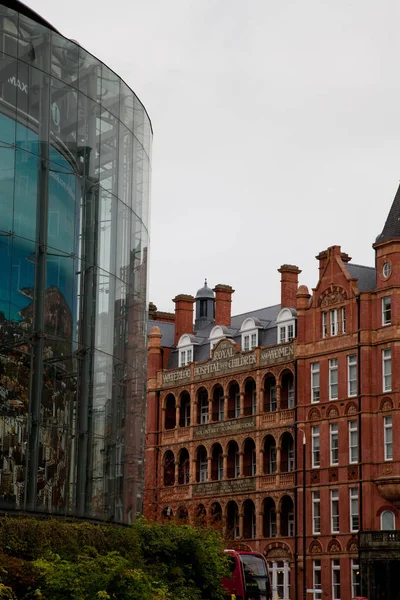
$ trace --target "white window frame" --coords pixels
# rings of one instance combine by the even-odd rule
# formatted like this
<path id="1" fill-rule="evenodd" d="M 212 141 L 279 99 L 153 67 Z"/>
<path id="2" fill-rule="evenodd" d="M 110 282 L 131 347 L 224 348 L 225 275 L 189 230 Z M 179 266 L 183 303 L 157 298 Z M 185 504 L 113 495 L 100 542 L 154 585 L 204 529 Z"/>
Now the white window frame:
<path id="1" fill-rule="evenodd" d="M 331 423 L 330 426 L 330 466 L 337 466 L 339 463 L 339 430 L 338 423 Z"/>
<path id="2" fill-rule="evenodd" d="M 184 427 L 186 427 L 190 426 L 190 410 L 191 406 L 190 405 L 190 401 L 185 404 L 184 403 L 183 419 L 184 423 Z"/>
<path id="3" fill-rule="evenodd" d="M 276 445 L 272 446 L 270 446 L 269 455 L 269 474 L 275 474 L 277 470 L 277 452 Z"/>
<path id="4" fill-rule="evenodd" d="M 357 420 L 352 420 L 348 422 L 349 440 L 349 463 L 354 464 L 358 463 L 358 424 Z"/>
<path id="5" fill-rule="evenodd" d="M 277 343 L 279 344 L 291 342 L 295 338 L 296 334 L 296 318 L 297 320 L 296 312 L 286 307 L 281 309 L 276 319 L 277 327 Z"/>
<path id="6" fill-rule="evenodd" d="M 394 531 L 396 528 L 396 520 L 394 512 L 389 510 L 385 510 L 381 513 L 380 518 L 380 526 L 381 530 L 390 531 Z M 386 515 L 387 514 L 392 516 L 392 521 L 393 525 L 391 528 L 387 529 L 387 528 L 382 525 L 384 525 L 383 521 L 384 515 Z"/>
<path id="7" fill-rule="evenodd" d="M 240 393 L 236 393 L 234 403 L 235 401 L 234 410 L 235 418 L 239 418 L 240 416 Z"/>
<path id="8" fill-rule="evenodd" d="M 331 533 L 340 533 L 339 514 L 339 489 L 330 489 L 330 496 L 331 518 Z"/>
<path id="9" fill-rule="evenodd" d="M 384 461 L 393 461 L 393 419 L 391 415 L 388 415 L 383 417 L 384 433 Z"/>
<path id="10" fill-rule="evenodd" d="M 276 412 L 277 408 L 277 407 L 276 386 L 270 386 L 269 393 L 269 412 Z"/>
<path id="11" fill-rule="evenodd" d="M 251 351 L 258 346 L 258 331 L 259 327 L 256 323 L 253 318 L 249 317 L 244 320 L 242 324 L 240 329 L 241 335 L 241 347 L 242 351 Z"/>
<path id="12" fill-rule="evenodd" d="M 359 564 L 358 559 L 351 558 L 351 577 L 352 593 L 352 597 L 355 597 L 360 596 L 360 577 Z"/>
<path id="13" fill-rule="evenodd" d="M 310 364 L 311 372 L 311 403 L 318 403 L 320 400 L 320 362 L 314 362 Z"/>
<path id="14" fill-rule="evenodd" d="M 382 298 L 382 324 L 383 326 L 390 325 L 391 323 L 391 296 L 386 296 Z"/>
<path id="15" fill-rule="evenodd" d="M 219 481 L 223 479 L 223 455 L 221 452 L 218 456 L 217 461 L 217 480 L 219 480 Z"/>
<path id="16" fill-rule="evenodd" d="M 294 408 L 295 398 L 294 388 L 294 384 L 293 379 L 289 379 L 288 382 L 288 409 L 290 409 Z"/>
<path id="17" fill-rule="evenodd" d="M 224 414 L 225 400 L 224 396 L 220 396 L 218 399 L 218 421 L 223 421 L 224 419 Z"/>
<path id="18" fill-rule="evenodd" d="M 312 451 L 312 468 L 320 468 L 320 426 L 312 426 L 311 429 Z"/>
<path id="19" fill-rule="evenodd" d="M 325 338 L 326 338 L 328 334 L 327 319 L 327 312 L 323 311 L 322 314 L 322 337 Z"/>
<path id="20" fill-rule="evenodd" d="M 184 333 L 180 338 L 177 345 L 178 353 L 178 367 L 184 367 L 188 365 L 193 362 L 194 354 L 194 346 L 191 339 L 190 335 Z"/>
<path id="21" fill-rule="evenodd" d="M 338 327 L 339 323 L 338 314 L 338 309 L 336 308 L 330 310 L 330 335 L 335 337 L 338 333 Z"/>
<path id="22" fill-rule="evenodd" d="M 256 474 L 256 449 L 254 448 L 251 453 L 251 463 L 250 468 L 251 466 L 251 476 L 255 476 Z"/>
<path id="23" fill-rule="evenodd" d="M 348 377 L 348 397 L 352 397 L 357 395 L 357 354 L 347 355 Z"/>
<path id="24" fill-rule="evenodd" d="M 332 573 L 332 600 L 341 600 L 341 593 L 340 570 L 340 559 L 332 559 L 331 563 Z"/>
<path id="25" fill-rule="evenodd" d="M 257 392 L 255 388 L 252 392 L 252 410 L 251 414 L 254 415 L 257 413 Z"/>
<path id="26" fill-rule="evenodd" d="M 288 471 L 290 472 L 294 471 L 295 467 L 295 454 L 294 443 L 293 439 L 290 443 L 289 441 L 288 450 Z"/>
<path id="27" fill-rule="evenodd" d="M 207 456 L 205 456 L 205 460 L 201 460 L 199 457 L 199 482 L 207 482 L 208 478 L 208 463 Z"/>
<path id="28" fill-rule="evenodd" d="M 359 529 L 359 504 L 358 487 L 350 487 L 349 490 L 350 512 L 350 532 L 357 532 Z"/>
<path id="29" fill-rule="evenodd" d="M 203 399 L 203 396 L 200 400 L 200 424 L 207 424 L 209 420 L 209 403 L 208 399 L 204 397 Z"/>
<path id="30" fill-rule="evenodd" d="M 240 476 L 240 460 L 239 451 L 236 451 L 234 455 L 234 477 L 237 478 Z"/>
<path id="31" fill-rule="evenodd" d="M 320 491 L 312 491 L 312 529 L 313 535 L 319 535 L 321 532 L 321 522 L 320 499 Z"/>
<path id="32" fill-rule="evenodd" d="M 329 359 L 329 400 L 337 400 L 339 396 L 338 393 L 338 380 L 339 382 L 338 373 L 338 358 Z"/>
<path id="33" fill-rule="evenodd" d="M 392 390 L 392 355 L 391 348 L 387 348 L 382 350 L 382 392 L 388 392 Z"/>
<path id="34" fill-rule="evenodd" d="M 313 560 L 313 590 L 320 589 L 321 593 L 314 593 L 313 596 L 313 600 L 321 600 L 322 595 L 322 578 L 321 561 L 322 560 L 318 559 L 317 560 Z"/>
<path id="35" fill-rule="evenodd" d="M 342 333 L 346 333 L 346 307 L 341 307 L 341 323 L 342 329 L 341 327 Z"/>

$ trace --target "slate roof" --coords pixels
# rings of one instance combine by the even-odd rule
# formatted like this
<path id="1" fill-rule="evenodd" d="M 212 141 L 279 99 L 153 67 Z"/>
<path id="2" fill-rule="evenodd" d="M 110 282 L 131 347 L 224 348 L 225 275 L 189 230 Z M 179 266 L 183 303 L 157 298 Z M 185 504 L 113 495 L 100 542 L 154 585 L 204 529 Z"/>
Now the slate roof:
<path id="1" fill-rule="evenodd" d="M 375 243 L 386 241 L 393 239 L 400 239 L 400 185 L 394 199 L 385 224 L 383 229 L 381 233 L 376 237 Z"/>
<path id="2" fill-rule="evenodd" d="M 165 322 L 154 320 L 148 320 L 148 328 L 147 330 L 149 334 L 153 326 L 158 326 L 162 335 L 162 346 L 170 348 L 174 346 L 174 331 L 175 327 L 174 323 L 169 322 Z"/>
<path id="3" fill-rule="evenodd" d="M 357 286 L 360 291 L 366 291 L 374 289 L 376 286 L 376 270 L 374 267 L 370 267 L 366 266 L 349 263 L 347 263 L 346 268 L 352 278 L 358 279 Z"/>

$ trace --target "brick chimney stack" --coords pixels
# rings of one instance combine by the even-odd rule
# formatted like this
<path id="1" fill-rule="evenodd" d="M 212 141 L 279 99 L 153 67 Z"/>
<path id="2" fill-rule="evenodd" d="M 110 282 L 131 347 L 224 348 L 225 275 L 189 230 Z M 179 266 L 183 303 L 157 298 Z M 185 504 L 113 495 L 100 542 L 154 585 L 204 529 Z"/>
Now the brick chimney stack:
<path id="1" fill-rule="evenodd" d="M 215 324 L 223 326 L 230 327 L 231 323 L 231 311 L 232 295 L 235 291 L 231 286 L 223 284 L 218 284 L 213 290 L 215 293 Z"/>
<path id="2" fill-rule="evenodd" d="M 193 332 L 193 325 L 194 309 L 193 304 L 195 300 L 193 296 L 189 295 L 181 294 L 172 299 L 175 304 L 175 332 L 174 343 L 177 344 L 181 336 L 186 333 L 191 335 Z"/>
<path id="3" fill-rule="evenodd" d="M 296 297 L 298 285 L 298 275 L 302 272 L 296 265 L 292 265 L 284 264 L 278 270 L 279 273 L 281 273 L 281 309 L 286 307 L 291 308 L 296 308 Z"/>

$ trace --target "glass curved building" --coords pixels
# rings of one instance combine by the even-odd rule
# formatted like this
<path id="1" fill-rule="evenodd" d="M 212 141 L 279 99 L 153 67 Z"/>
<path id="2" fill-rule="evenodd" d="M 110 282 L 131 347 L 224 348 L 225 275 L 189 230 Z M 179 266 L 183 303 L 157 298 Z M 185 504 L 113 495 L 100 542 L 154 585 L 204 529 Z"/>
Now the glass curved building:
<path id="1" fill-rule="evenodd" d="M 115 73 L 79 45 L 59 34 L 54 28 L 20 2 L 0 0 L 0 499 L 0 510 L 34 510 L 128 523 L 141 508 L 146 355 L 146 325 L 151 129 L 149 117 L 136 95 Z"/>

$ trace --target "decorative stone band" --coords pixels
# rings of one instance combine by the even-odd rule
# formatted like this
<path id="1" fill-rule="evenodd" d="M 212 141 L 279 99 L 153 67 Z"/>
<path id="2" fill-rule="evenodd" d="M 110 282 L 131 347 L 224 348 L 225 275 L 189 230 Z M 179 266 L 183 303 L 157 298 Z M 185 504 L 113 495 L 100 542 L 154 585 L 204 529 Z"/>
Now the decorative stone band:
<path id="1" fill-rule="evenodd" d="M 193 495 L 199 496 L 202 495 L 228 495 L 233 493 L 250 492 L 256 490 L 256 480 L 253 476 L 249 478 L 246 478 L 229 480 L 210 482 L 201 483 L 193 485 Z"/>

